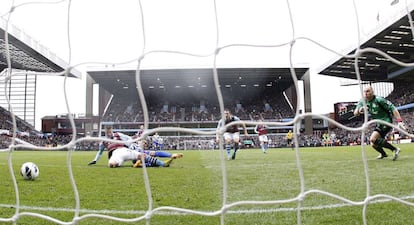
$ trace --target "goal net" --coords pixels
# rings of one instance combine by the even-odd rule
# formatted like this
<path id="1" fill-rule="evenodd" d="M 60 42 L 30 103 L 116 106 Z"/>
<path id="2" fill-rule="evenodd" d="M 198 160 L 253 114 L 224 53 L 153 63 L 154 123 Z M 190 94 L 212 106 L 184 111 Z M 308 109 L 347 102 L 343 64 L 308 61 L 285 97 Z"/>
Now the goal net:
<path id="1" fill-rule="evenodd" d="M 366 141 L 369 133 L 366 128 L 378 121 L 369 121 L 366 115 L 361 126 L 344 125 L 320 113 L 303 111 L 303 99 L 308 90 L 299 89 L 298 68 L 309 68 L 308 75 L 314 76 L 319 66 L 343 58 L 349 59 L 351 68 L 367 53 L 377 54 L 379 58 L 407 68 L 413 67 L 414 63 L 396 60 L 393 55 L 402 53 L 361 47 L 377 30 L 397 19 L 396 15 L 405 14 L 406 32 L 413 36 L 414 30 L 411 12 L 414 8 L 414 1 L 276 1 L 266 0 L 196 1 L 188 0 L 88 1 L 1 1 L 0 10 L 4 32 L 0 44 L 2 65 L 10 69 L 0 76 L 1 94 L 10 103 L 8 85 L 13 77 L 12 68 L 20 66 L 10 62 L 12 46 L 8 35 L 13 23 L 26 27 L 24 31 L 36 37 L 46 34 L 41 41 L 64 57 L 70 65 L 56 77 L 51 73 L 37 73 L 38 81 L 52 79 L 62 85 L 48 84 L 37 89 L 37 94 L 46 104 L 37 107 L 56 115 L 63 112 L 69 116 L 68 129 L 73 129 L 73 135 L 55 146 L 47 136 L 39 139 L 21 139 L 20 125 L 13 112 L 23 110 L 10 108 L 10 118 L 0 119 L 10 133 L 2 135 L 0 196 L 0 222 L 10 224 L 35 221 L 39 224 L 193 224 L 241 224 L 248 220 L 250 224 L 347 224 L 346 211 L 337 208 L 352 208 L 357 218 L 352 218 L 356 224 L 365 224 L 379 216 L 384 224 L 404 224 L 412 218 L 414 192 L 399 190 L 401 186 L 412 186 L 412 179 L 394 178 L 394 189 L 386 193 L 378 193 L 377 181 L 369 178 L 381 167 L 388 167 L 397 174 L 412 172 L 398 169 L 399 163 L 374 164 L 367 155 L 374 150 L 360 142 L 360 158 L 338 163 L 340 159 L 349 157 L 350 152 L 345 151 L 335 159 L 316 158 L 299 147 L 301 124 L 308 118 L 319 118 Z M 156 120 L 151 113 L 141 82 L 142 70 L 154 68 L 210 68 L 213 72 L 212 82 L 218 103 L 217 109 L 222 116 L 226 106 L 224 102 L 231 88 L 222 90 L 227 84 L 219 83 L 218 67 L 266 68 L 289 67 L 294 96 L 287 96 L 284 91 L 282 98 L 297 99 L 297 103 L 288 103 L 295 110 L 294 118 L 288 121 L 268 119 L 263 122 L 250 118 L 228 124 L 217 131 L 220 135 L 219 151 L 203 151 L 198 158 L 182 159 L 185 164 L 160 171 L 144 167 L 133 175 L 125 175 L 127 168 L 113 169 L 87 166 L 85 161 L 94 156 L 78 147 L 107 140 L 99 135 L 78 137 L 72 113 L 77 111 L 82 100 L 84 83 L 74 82 L 66 76 L 74 68 L 84 72 L 89 67 L 106 67 L 121 71 L 126 67 L 136 68 L 136 87 L 129 87 L 112 80 L 121 88 L 137 88 L 137 100 L 142 108 L 142 116 L 147 135 L 162 134 L 166 132 L 178 132 L 194 135 L 215 137 L 216 131 L 206 131 L 168 126 L 149 129 L 149 123 Z M 293 126 L 295 151 L 290 151 L 288 156 L 281 150 L 272 159 L 254 155 L 237 164 L 241 160 L 227 161 L 222 135 L 227 127 L 244 124 L 252 128 L 259 123 L 274 127 Z M 40 179 L 24 183 L 19 174 L 20 164 L 39 158 Z M 363 177 L 363 183 L 346 187 L 355 191 L 365 190 L 354 196 L 349 194 L 339 185 L 331 185 L 332 189 L 324 189 L 324 185 L 355 178 Z M 321 97 L 312 99 L 315 104 L 321 102 L 327 105 L 328 97 L 338 90 L 330 90 L 331 83 L 318 82 L 318 89 L 326 91 Z M 211 149 L 213 145 L 211 140 L 184 141 L 184 149 Z M 377 204 L 389 204 L 400 209 L 385 217 L 375 211 L 383 212 Z M 322 161 L 329 164 L 331 169 L 306 171 L 309 165 Z M 360 72 L 357 66 L 353 73 L 359 85 L 355 90 L 359 98 L 363 96 Z M 47 148 L 47 154 L 55 154 L 61 157 L 50 156 L 43 162 L 39 156 Z M 379 122 L 400 130 L 406 137 L 414 137 L 394 124 Z M 274 79 L 269 85 L 278 85 L 282 76 L 274 73 Z M 347 174 L 342 168 L 358 168 L 355 174 Z M 403 223 L 398 218 L 406 211 L 411 213 Z M 201 167 L 211 171 L 208 175 L 202 173 L 194 175 Z M 349 52 L 343 53 L 345 43 L 353 45 Z M 336 173 L 328 178 L 319 178 L 332 170 Z M 278 167 L 287 160 L 289 168 Z M 411 54 L 412 42 L 407 47 L 407 54 Z M 283 112 L 279 112 L 274 118 L 283 118 Z M 52 200 L 55 192 L 64 193 Z M 156 185 L 160 176 L 164 185 Z M 53 113 L 60 105 L 62 111 Z M 321 200 L 330 204 L 318 205 Z M 236 85 L 244 87 L 240 79 Z M 188 168 L 188 174 L 179 173 Z M 43 97 L 39 91 L 46 91 Z M 167 192 L 171 198 L 165 199 Z"/>

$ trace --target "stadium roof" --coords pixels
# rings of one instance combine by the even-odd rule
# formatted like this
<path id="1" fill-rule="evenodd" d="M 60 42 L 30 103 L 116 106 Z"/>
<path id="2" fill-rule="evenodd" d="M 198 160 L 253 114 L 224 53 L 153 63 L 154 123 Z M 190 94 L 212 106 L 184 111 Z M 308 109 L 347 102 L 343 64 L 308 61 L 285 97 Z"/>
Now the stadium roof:
<path id="1" fill-rule="evenodd" d="M 8 67 L 6 57 L 6 42 L 5 37 L 6 27 L 9 35 L 8 40 L 10 53 L 11 67 L 14 69 L 24 70 L 38 72 L 60 72 L 67 68 L 68 64 L 31 37 L 11 24 L 8 24 L 4 19 L 0 19 L 0 72 Z M 72 69 L 69 76 L 79 78 L 81 77 L 81 73 L 77 69 Z"/>
<path id="2" fill-rule="evenodd" d="M 141 84 L 145 91 L 149 89 L 166 88 L 174 89 L 181 88 L 186 88 L 203 87 L 211 90 L 214 88 L 213 69 L 199 68 L 191 69 L 165 69 L 143 70 L 140 72 L 141 78 Z M 252 86 L 256 87 L 269 85 L 278 86 L 278 89 L 282 91 L 293 85 L 293 80 L 290 72 L 290 68 L 218 68 L 219 83 L 223 86 L 235 88 L 240 88 Z M 113 94 L 132 90 L 136 91 L 136 82 L 135 78 L 136 74 L 136 70 L 95 70 L 86 72 L 106 90 Z M 308 70 L 308 68 L 295 68 L 295 72 L 298 79 L 301 79 Z"/>
<path id="3" fill-rule="evenodd" d="M 414 61 L 414 34 L 410 25 L 407 12 L 410 12 L 411 17 L 414 18 L 414 4 L 410 4 L 406 9 L 399 12 L 399 13 L 389 20 L 388 24 L 378 28 L 360 47 L 360 49 L 369 48 L 375 48 L 402 62 L 409 63 Z M 410 76 L 413 72 L 414 67 L 403 67 L 395 64 L 385 57 L 372 53 L 362 55 L 359 59 L 359 69 L 362 81 L 368 81 L 410 80 L 413 80 Z M 336 57 L 332 63 L 320 70 L 319 74 L 345 78 L 356 79 L 356 74 L 354 66 L 354 59 L 352 58 Z M 351 54 L 355 53 L 356 49 L 355 47 L 351 50 L 346 54 Z"/>

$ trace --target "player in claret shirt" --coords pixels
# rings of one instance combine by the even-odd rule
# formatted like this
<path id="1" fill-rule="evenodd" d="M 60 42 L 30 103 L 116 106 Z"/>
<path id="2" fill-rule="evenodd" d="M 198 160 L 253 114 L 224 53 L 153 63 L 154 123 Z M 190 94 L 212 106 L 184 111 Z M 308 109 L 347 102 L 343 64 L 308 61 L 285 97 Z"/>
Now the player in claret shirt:
<path id="1" fill-rule="evenodd" d="M 227 128 L 223 135 L 223 136 L 225 143 L 225 148 L 227 152 L 227 154 L 228 160 L 233 160 L 235 159 L 237 150 L 239 149 L 240 139 L 239 125 L 237 124 L 231 126 Z M 224 119 L 220 119 L 217 126 L 216 141 L 219 142 L 219 133 L 220 129 L 231 122 L 240 121 L 240 119 L 236 116 L 231 114 L 231 112 L 227 109 L 225 110 L 224 111 Z M 242 123 L 242 125 L 244 130 L 244 134 L 247 138 L 249 136 L 246 127 L 244 123 Z M 234 150 L 232 155 L 231 153 L 231 146 L 232 142 L 234 146 Z"/>
<path id="2" fill-rule="evenodd" d="M 105 127 L 106 138 L 112 140 L 123 141 L 124 143 L 113 142 L 109 141 L 104 141 L 99 144 L 99 150 L 96 155 L 93 161 L 89 162 L 88 166 L 89 165 L 94 165 L 101 157 L 105 149 L 109 150 L 108 151 L 108 157 L 109 161 L 108 165 L 111 167 L 117 167 L 122 165 L 126 161 L 132 161 L 135 167 L 142 167 L 142 163 L 145 158 L 145 165 L 148 167 L 157 167 L 161 166 L 164 167 L 169 166 L 173 159 L 182 158 L 184 154 L 180 153 L 172 154 L 168 152 L 162 151 L 156 151 L 144 150 L 146 141 L 140 141 L 139 144 L 132 142 L 132 138 L 129 136 L 120 132 L 114 132 L 111 126 Z M 168 160 L 164 161 L 155 157 L 168 158 Z M 114 152 L 117 154 L 113 157 Z"/>
<path id="3" fill-rule="evenodd" d="M 133 139 L 129 136 L 120 132 L 113 132 L 113 128 L 110 126 L 108 126 L 105 128 L 105 132 L 106 138 L 121 141 L 129 141 Z M 110 152 L 104 142 L 99 143 L 99 147 L 98 152 L 97 152 L 95 157 L 92 161 L 87 164 L 90 165 L 94 165 L 101 157 L 106 147 L 108 150 L 108 157 L 110 153 Z M 128 145 L 128 143 L 124 144 L 118 143 L 111 143 L 110 146 L 115 149 L 116 148 L 121 147 L 125 147 L 129 148 L 129 144 L 130 146 L 132 144 L 131 141 Z"/>
<path id="4" fill-rule="evenodd" d="M 257 124 L 254 129 L 255 133 L 259 134 L 258 135 L 260 145 L 263 152 L 263 153 L 267 153 L 268 145 L 268 138 L 267 134 L 268 126 L 264 124 Z M 262 122 L 262 120 L 259 121 Z"/>

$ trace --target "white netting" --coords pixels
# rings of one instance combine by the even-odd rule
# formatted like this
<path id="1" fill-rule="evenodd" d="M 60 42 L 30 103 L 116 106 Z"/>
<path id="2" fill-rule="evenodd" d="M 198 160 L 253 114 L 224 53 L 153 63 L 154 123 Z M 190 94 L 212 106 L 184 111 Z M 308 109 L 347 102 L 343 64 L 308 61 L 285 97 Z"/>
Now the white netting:
<path id="1" fill-rule="evenodd" d="M 104 29 L 111 33 L 118 33 L 119 38 L 102 46 L 93 46 L 93 40 L 89 43 L 88 32 L 84 31 L 82 37 L 72 37 L 71 30 L 78 28 L 70 23 L 76 23 L 79 14 L 72 15 L 71 8 L 80 3 L 71 1 L 51 1 L 46 3 L 32 2 L 11 5 L 7 11 L 4 7 L 2 18 L 9 20 L 16 14 L 32 11 L 42 12 L 42 6 L 52 15 L 48 18 L 61 17 L 58 12 L 66 12 L 67 23 L 58 27 L 48 27 L 52 39 L 57 35 L 66 34 L 68 61 L 71 66 L 58 75 L 64 75 L 64 83 L 61 91 L 64 95 L 64 101 L 74 134 L 71 142 L 63 146 L 50 148 L 54 150 L 70 149 L 67 153 L 67 164 L 75 202 L 73 221 L 62 221 L 39 213 L 21 212 L 18 186 L 11 161 L 14 148 L 21 146 L 16 140 L 17 125 L 13 116 L 13 140 L 8 149 L 2 149 L 3 152 L 10 152 L 8 166 L 16 195 L 16 212 L 12 218 L 0 218 L 0 222 L 15 222 L 19 217 L 26 216 L 40 217 L 58 224 L 75 224 L 87 218 L 94 217 L 124 222 L 145 221 L 149 224 L 152 214 L 168 211 L 206 216 L 221 215 L 220 223 L 224 225 L 224 217 L 229 209 L 244 205 L 274 205 L 280 203 L 297 202 L 297 224 L 301 224 L 301 213 L 302 205 L 308 195 L 316 193 L 339 200 L 345 204 L 363 206 L 362 213 L 363 224 L 367 224 L 366 209 L 371 202 L 377 199 L 389 199 L 414 207 L 413 203 L 399 197 L 381 194 L 370 195 L 370 184 L 365 146 L 361 146 L 367 190 L 366 197 L 361 201 L 354 201 L 338 195 L 317 189 L 308 190 L 305 186 L 305 180 L 302 167 L 300 150 L 296 147 L 296 160 L 300 181 L 300 193 L 294 198 L 274 200 L 228 202 L 227 177 L 224 151 L 220 151 L 222 183 L 222 207 L 214 211 L 200 211 L 189 208 L 163 207 L 153 208 L 150 180 L 144 168 L 145 185 L 149 206 L 144 216 L 131 219 L 106 215 L 102 213 L 85 213 L 81 215 L 80 198 L 71 166 L 72 152 L 76 144 L 87 140 L 99 142 L 101 138 L 86 137 L 77 139 L 66 83 L 68 73 L 74 68 L 81 68 L 86 65 L 136 65 L 136 84 L 143 110 L 145 127 L 148 128 L 149 118 L 148 109 L 140 81 L 141 69 L 160 65 L 164 63 L 166 67 L 191 64 L 208 64 L 214 70 L 214 80 L 221 113 L 224 109 L 223 97 L 220 90 L 217 69 L 218 65 L 236 63 L 232 58 L 241 53 L 246 56 L 238 59 L 238 64 L 259 66 L 266 65 L 274 65 L 273 61 L 281 61 L 280 64 L 289 65 L 296 90 L 296 96 L 300 98 L 297 77 L 294 68 L 312 54 L 313 50 L 318 49 L 333 55 L 353 59 L 357 62 L 359 57 L 368 52 L 376 54 L 404 67 L 413 67 L 414 63 L 406 63 L 396 60 L 386 53 L 373 48 L 357 49 L 354 55 L 343 55 L 330 47 L 319 43 L 319 40 L 313 39 L 313 29 L 320 27 L 330 31 L 322 38 L 335 39 L 335 31 L 343 26 L 351 26 L 355 28 L 357 41 L 356 48 L 361 42 L 361 36 L 367 35 L 360 25 L 360 15 L 364 13 L 359 11 L 358 1 L 346 4 L 349 10 L 344 9 L 330 10 L 328 5 L 323 20 L 334 20 L 344 14 L 349 20 L 345 23 L 328 27 L 323 24 L 308 24 L 309 31 L 300 36 L 295 33 L 296 23 L 303 24 L 296 21 L 298 8 L 313 13 L 313 1 L 288 1 L 281 3 L 269 1 L 202 1 L 135 1 L 134 7 L 123 8 L 123 1 L 117 1 L 115 10 L 125 11 L 122 18 L 113 18 L 110 11 L 104 12 L 110 20 L 104 22 L 94 21 L 94 15 L 106 1 L 95 1 L 93 7 L 84 7 L 81 13 L 89 16 L 80 22 L 90 24 L 89 29 L 94 30 Z M 299 104 L 294 119 L 288 122 L 264 122 L 269 126 L 295 126 L 294 131 L 307 116 L 326 120 L 342 129 L 362 133 L 361 139 L 365 140 L 366 132 L 365 128 L 376 122 L 380 122 L 398 129 L 395 125 L 374 120 L 369 122 L 366 115 L 363 126 L 354 128 L 345 126 L 327 117 L 312 113 L 299 113 Z M 113 48 L 116 54 L 122 55 L 122 60 L 108 62 L 102 55 L 96 59 L 82 58 L 75 65 L 72 61 L 72 55 L 80 55 L 80 51 L 106 52 L 105 48 Z M 151 130 L 151 133 L 159 132 L 174 131 L 198 135 L 215 135 L 215 131 L 206 132 L 174 127 L 164 127 Z M 9 72 L 1 76 L 1 82 L 6 84 L 13 75 L 9 58 L 10 54 L 7 35 L 5 35 L 5 42 L 2 46 L 2 55 L 6 56 Z M 84 38 L 87 43 L 91 44 L 91 48 L 76 46 L 71 46 L 71 39 Z M 250 24 L 250 13 L 258 10 L 262 20 L 260 24 Z M 311 44 L 312 48 L 305 50 L 310 54 L 296 55 L 294 50 L 301 47 L 303 43 Z M 186 16 L 178 18 L 175 14 L 176 8 L 187 8 Z M 168 46 L 179 38 L 187 45 L 174 48 Z M 265 48 L 265 57 L 258 59 L 248 56 L 255 54 Z M 405 1 L 403 9 L 408 10 L 413 2 Z M 187 30 L 194 30 L 191 36 L 179 35 Z M 166 30 L 163 34 L 156 36 L 154 29 Z M 246 11 L 238 11 L 240 5 L 251 7 Z M 26 148 L 41 150 L 45 148 L 25 145 Z M 228 34 L 235 32 L 239 35 L 231 40 Z M 359 70 L 355 68 L 357 81 L 361 81 Z M 253 121 L 244 121 L 246 125 L 253 126 L 257 124 Z M 202 14 L 208 20 L 200 20 L 199 12 L 208 12 Z M 127 51 L 121 46 L 126 42 L 130 43 Z M 156 23 L 152 27 L 146 25 L 147 20 Z M 198 42 L 206 36 L 210 42 Z M 336 2 L 323 1 L 323 4 L 337 4 Z M 125 25 L 131 20 L 136 21 L 131 26 Z M 7 84 L 2 93 L 7 97 Z M 38 73 L 38 76 L 55 75 L 46 73 L 42 74 Z M 295 137 L 294 142 L 297 147 L 299 142 Z M 264 23 L 272 26 L 261 28 Z M 223 17 L 233 18 L 229 20 L 222 20 Z M 414 23 L 409 15 L 410 25 Z M 281 50 L 275 55 L 274 49 Z M 404 135 L 414 136 L 403 131 Z M 156 13 L 159 8 L 166 9 Z M 58 7 L 54 13 L 52 7 Z M 131 39 L 131 43 L 122 38 Z M 175 62 L 169 62 L 173 57 Z M 39 25 L 35 29 L 43 27 Z M 154 6 L 151 2 L 156 2 Z M 362 97 L 362 87 L 360 93 Z"/>

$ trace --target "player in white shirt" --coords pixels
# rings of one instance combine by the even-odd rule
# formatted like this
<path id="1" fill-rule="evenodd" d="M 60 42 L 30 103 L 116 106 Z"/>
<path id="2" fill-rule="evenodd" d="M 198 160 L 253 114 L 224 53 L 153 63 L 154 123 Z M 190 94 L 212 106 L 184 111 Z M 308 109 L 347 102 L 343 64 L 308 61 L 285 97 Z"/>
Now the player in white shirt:
<path id="1" fill-rule="evenodd" d="M 152 136 L 152 140 L 153 148 L 154 150 L 158 150 L 159 148 L 159 139 L 160 137 L 158 133 L 156 133 Z"/>

